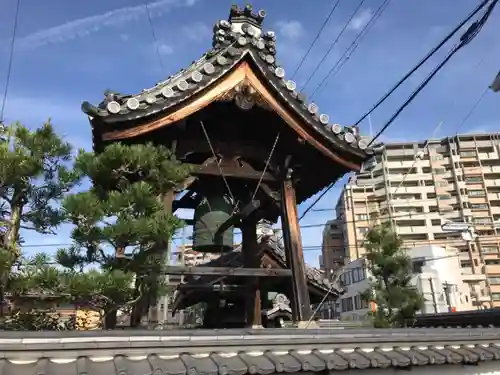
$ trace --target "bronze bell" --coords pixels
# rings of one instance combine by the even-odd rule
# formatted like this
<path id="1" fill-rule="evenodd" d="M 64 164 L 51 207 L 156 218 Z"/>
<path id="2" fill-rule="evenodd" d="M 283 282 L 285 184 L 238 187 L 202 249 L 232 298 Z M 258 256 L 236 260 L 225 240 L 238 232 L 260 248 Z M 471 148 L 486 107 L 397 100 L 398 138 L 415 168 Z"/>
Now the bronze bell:
<path id="1" fill-rule="evenodd" d="M 193 251 L 213 253 L 219 253 L 231 251 L 233 248 L 234 232 L 233 234 L 234 227 L 232 226 L 221 232 L 219 229 L 232 215 L 233 211 L 233 206 L 227 197 L 215 193 L 212 195 L 208 195 L 203 198 L 196 208 L 194 214 L 193 245 Z"/>

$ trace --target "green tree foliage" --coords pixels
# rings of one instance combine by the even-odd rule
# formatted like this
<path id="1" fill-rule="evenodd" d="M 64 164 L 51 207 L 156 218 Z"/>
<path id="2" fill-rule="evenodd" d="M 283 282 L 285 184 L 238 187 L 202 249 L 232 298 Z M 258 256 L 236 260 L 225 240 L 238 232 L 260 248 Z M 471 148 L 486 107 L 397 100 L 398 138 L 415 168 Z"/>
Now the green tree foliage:
<path id="1" fill-rule="evenodd" d="M 392 229 L 390 223 L 384 223 L 370 229 L 365 238 L 365 247 L 367 251 L 368 268 L 372 276 L 371 287 L 363 294 L 365 299 L 376 303 L 377 309 L 373 314 L 374 325 L 378 328 L 395 327 L 400 327 L 404 326 L 413 319 L 416 313 L 423 306 L 423 296 L 411 285 L 411 280 L 414 274 L 411 260 L 407 253 L 402 249 L 402 241 Z"/>
<path id="2" fill-rule="evenodd" d="M 20 234 L 20 230 L 31 230 L 39 233 L 50 234 L 64 219 L 64 212 L 57 204 L 75 185 L 79 181 L 78 176 L 69 164 L 72 158 L 72 146 L 56 134 L 49 120 L 41 127 L 32 131 L 19 123 L 4 127 L 0 131 L 0 301 L 4 300 L 5 287 L 13 264 L 20 255 L 19 245 L 22 240 Z"/>
<path id="3" fill-rule="evenodd" d="M 164 290 L 158 276 L 160 266 L 164 264 L 168 243 L 174 232 L 182 226 L 182 222 L 173 215 L 166 211 L 163 201 L 167 193 L 186 178 L 189 172 L 166 148 L 149 144 L 131 146 L 120 144 L 112 144 L 99 154 L 80 151 L 76 159 L 75 168 L 78 173 L 89 178 L 94 184 L 88 191 L 68 195 L 64 200 L 63 205 L 69 220 L 76 226 L 71 235 L 73 242 L 71 247 L 59 250 L 57 257 L 58 262 L 72 272 L 81 274 L 81 279 L 75 278 L 71 293 L 91 300 L 105 310 L 106 328 L 113 328 L 116 309 L 123 306 L 144 306 L 143 302 L 156 297 Z M 99 271 L 81 273 L 89 264 L 99 265 Z M 134 284 L 132 278 L 136 274 L 137 278 Z"/>

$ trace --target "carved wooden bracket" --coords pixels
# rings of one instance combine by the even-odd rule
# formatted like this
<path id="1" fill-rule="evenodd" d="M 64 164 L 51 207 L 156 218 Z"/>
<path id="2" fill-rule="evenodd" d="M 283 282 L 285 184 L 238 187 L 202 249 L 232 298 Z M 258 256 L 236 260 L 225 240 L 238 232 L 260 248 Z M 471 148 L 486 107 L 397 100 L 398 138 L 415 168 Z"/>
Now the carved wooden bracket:
<path id="1" fill-rule="evenodd" d="M 272 110 L 271 108 L 259 93 L 250 85 L 249 81 L 245 79 L 231 90 L 218 99 L 218 101 L 228 102 L 234 100 L 234 101 L 238 107 L 244 110 L 248 110 L 252 108 L 256 105 L 264 109 L 268 110 Z"/>

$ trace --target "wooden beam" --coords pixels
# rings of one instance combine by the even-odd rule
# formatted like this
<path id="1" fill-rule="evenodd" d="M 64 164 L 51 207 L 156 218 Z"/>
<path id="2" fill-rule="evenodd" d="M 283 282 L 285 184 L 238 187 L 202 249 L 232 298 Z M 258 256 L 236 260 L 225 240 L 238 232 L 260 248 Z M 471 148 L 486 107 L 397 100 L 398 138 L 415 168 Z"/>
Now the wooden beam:
<path id="1" fill-rule="evenodd" d="M 289 169 L 282 185 L 282 216 L 281 220 L 283 227 L 283 235 L 287 264 L 292 273 L 292 292 L 291 305 L 295 321 L 299 322 L 304 321 L 309 321 L 312 314 L 306 274 L 300 229 L 294 188 L 291 179 L 291 172 Z"/>
<path id="2" fill-rule="evenodd" d="M 208 292 L 240 292 L 244 290 L 244 285 L 232 285 L 210 284 L 181 284 L 176 287 L 180 291 L 195 292 L 199 291 Z"/>
<path id="3" fill-rule="evenodd" d="M 261 296 L 260 283 L 258 278 L 254 276 L 245 279 L 245 320 L 247 328 L 258 328 L 262 327 L 262 315 L 261 311 L 262 307 Z M 243 265 L 249 269 L 253 267 L 258 267 L 261 263 L 260 253 L 257 250 L 257 224 L 254 216 L 251 216 L 243 221 L 241 226 L 242 234 L 242 249 Z"/>
<path id="4" fill-rule="evenodd" d="M 262 181 L 271 182 L 276 182 L 276 178 L 268 172 L 263 173 L 260 171 L 251 171 L 236 167 L 231 166 L 224 166 L 220 168 L 226 178 L 234 178 L 254 180 L 260 180 L 262 177 Z M 193 167 L 192 175 L 197 176 L 214 176 L 221 177 L 221 172 L 217 166 L 218 165 L 212 164 L 201 167 L 195 164 L 184 164 Z"/>
<path id="5" fill-rule="evenodd" d="M 189 266 L 166 266 L 164 269 L 164 273 L 168 275 L 195 275 L 218 276 L 255 277 L 290 277 L 292 274 L 291 270 L 283 269 L 246 268 L 220 267 L 211 267 L 197 266 L 193 267 Z"/>
<path id="6" fill-rule="evenodd" d="M 229 157 L 241 157 L 244 159 L 248 158 L 258 160 L 267 160 L 269 157 L 269 149 L 260 148 L 243 141 L 234 141 L 228 142 L 215 138 L 211 140 L 211 144 L 216 153 Z M 178 159 L 184 159 L 196 149 L 196 153 L 212 154 L 212 149 L 205 139 L 182 139 L 178 144 L 176 154 Z M 275 152 L 271 157 L 271 161 L 268 169 L 272 170 L 271 166 L 278 165 L 278 157 Z"/>

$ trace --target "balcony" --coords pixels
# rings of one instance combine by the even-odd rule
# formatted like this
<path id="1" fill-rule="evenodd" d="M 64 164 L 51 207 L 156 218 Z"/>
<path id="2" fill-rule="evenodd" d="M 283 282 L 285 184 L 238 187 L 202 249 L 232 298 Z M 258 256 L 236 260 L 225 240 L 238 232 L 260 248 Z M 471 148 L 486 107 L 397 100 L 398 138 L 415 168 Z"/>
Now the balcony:
<path id="1" fill-rule="evenodd" d="M 500 179 L 485 179 L 485 183 L 487 187 L 495 187 L 500 186 Z"/>
<path id="2" fill-rule="evenodd" d="M 474 176 L 481 175 L 483 171 L 481 167 L 465 167 L 464 166 L 463 171 L 464 176 Z"/>
<path id="3" fill-rule="evenodd" d="M 479 159 L 482 160 L 491 160 L 498 159 L 499 157 L 498 153 L 494 152 L 489 152 L 491 153 L 479 153 Z"/>
<path id="4" fill-rule="evenodd" d="M 481 273 L 479 273 L 473 274 L 472 272 L 468 273 L 466 273 L 462 272 L 461 275 L 463 281 L 466 282 L 473 282 L 482 281 L 486 280 L 486 275 Z M 462 271 L 464 270 L 463 268 Z"/>
<path id="5" fill-rule="evenodd" d="M 488 193 L 488 199 L 491 200 L 500 200 L 500 193 Z"/>
<path id="6" fill-rule="evenodd" d="M 483 273 L 492 274 L 500 274 L 500 264 L 496 264 L 492 265 L 484 265 L 483 268 L 485 272 Z"/>
<path id="7" fill-rule="evenodd" d="M 400 227 L 397 227 L 396 232 L 399 234 L 425 234 L 429 233 L 429 228 L 426 226 L 404 226 Z"/>

